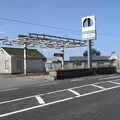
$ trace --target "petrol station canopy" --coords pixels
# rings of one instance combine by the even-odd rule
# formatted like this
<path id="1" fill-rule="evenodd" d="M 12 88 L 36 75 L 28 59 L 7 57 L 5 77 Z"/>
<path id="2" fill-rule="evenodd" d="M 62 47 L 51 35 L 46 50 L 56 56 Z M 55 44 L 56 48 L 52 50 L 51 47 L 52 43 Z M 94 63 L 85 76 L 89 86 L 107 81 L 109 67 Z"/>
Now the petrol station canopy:
<path id="1" fill-rule="evenodd" d="M 85 47 L 87 45 L 87 41 L 83 40 L 76 39 L 63 37 L 56 36 L 44 34 L 30 33 L 27 35 L 23 35 L 21 34 L 17 36 L 19 37 L 15 40 L 11 40 L 1 39 L 0 41 L 1 41 L 3 45 L 22 45 L 27 44 L 28 47 L 37 47 L 35 46 L 42 48 L 66 48 L 81 47 Z"/>

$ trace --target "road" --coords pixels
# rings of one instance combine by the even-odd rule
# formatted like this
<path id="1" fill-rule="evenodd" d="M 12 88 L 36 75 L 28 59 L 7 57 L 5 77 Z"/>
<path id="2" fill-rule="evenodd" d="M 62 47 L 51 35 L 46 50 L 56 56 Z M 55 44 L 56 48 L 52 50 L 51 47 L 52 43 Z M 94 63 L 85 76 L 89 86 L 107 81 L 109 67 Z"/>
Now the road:
<path id="1" fill-rule="evenodd" d="M 50 81 L 49 83 L 45 84 L 36 84 L 24 86 L 17 87 L 17 88 L 2 90 L 0 92 L 0 120 L 116 120 L 120 119 L 120 113 L 119 115 L 120 107 L 120 75 L 118 74 L 112 74 L 114 75 L 109 75 L 91 76 L 73 79 L 54 81 Z"/>

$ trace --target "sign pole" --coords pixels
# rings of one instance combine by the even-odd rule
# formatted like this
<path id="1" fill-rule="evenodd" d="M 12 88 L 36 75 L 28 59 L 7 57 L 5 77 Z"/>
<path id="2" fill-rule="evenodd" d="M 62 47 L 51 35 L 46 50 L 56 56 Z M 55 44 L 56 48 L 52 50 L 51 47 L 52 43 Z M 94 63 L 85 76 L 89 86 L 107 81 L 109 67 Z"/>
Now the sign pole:
<path id="1" fill-rule="evenodd" d="M 91 40 L 88 40 L 88 68 L 91 69 L 92 69 L 92 62 L 91 49 Z"/>
<path id="2" fill-rule="evenodd" d="M 24 43 L 24 74 L 27 75 L 27 45 L 28 44 Z"/>
<path id="3" fill-rule="evenodd" d="M 62 64 L 62 69 L 64 69 L 64 47 L 61 51 L 63 55 L 62 58 L 61 62 Z"/>

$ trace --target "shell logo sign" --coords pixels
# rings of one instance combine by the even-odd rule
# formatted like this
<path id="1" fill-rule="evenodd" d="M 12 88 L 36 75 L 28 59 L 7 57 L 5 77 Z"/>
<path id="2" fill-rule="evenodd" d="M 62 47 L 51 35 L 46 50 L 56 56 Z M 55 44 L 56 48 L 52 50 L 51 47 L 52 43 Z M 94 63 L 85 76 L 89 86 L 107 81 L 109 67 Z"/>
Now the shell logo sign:
<path id="1" fill-rule="evenodd" d="M 96 17 L 94 16 L 85 16 L 87 17 L 83 17 L 82 20 L 82 36 L 83 40 L 95 40 L 96 38 Z"/>

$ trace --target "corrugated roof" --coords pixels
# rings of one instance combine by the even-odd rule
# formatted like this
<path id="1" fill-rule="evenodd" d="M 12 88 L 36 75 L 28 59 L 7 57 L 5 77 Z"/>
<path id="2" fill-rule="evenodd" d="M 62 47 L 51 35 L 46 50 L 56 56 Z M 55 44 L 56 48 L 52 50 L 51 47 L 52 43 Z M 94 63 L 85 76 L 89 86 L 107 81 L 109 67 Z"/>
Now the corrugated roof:
<path id="1" fill-rule="evenodd" d="M 13 48 L 5 47 L 1 47 L 10 55 L 23 56 L 24 54 L 24 49 L 20 48 Z M 41 59 L 46 60 L 46 57 L 41 53 L 35 49 L 27 49 L 27 56 L 30 57 L 40 57 Z"/>

